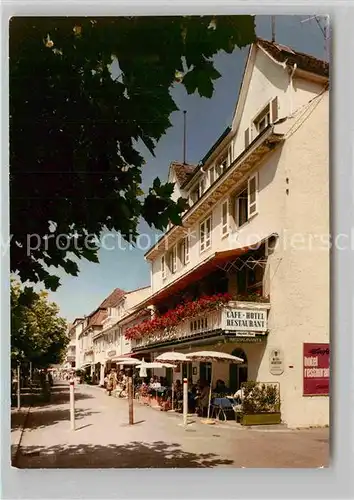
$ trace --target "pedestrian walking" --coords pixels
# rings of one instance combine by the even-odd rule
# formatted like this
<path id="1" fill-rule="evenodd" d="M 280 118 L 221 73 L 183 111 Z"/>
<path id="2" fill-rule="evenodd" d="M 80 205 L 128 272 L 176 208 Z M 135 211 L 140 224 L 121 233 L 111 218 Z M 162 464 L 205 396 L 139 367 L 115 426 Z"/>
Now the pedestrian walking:
<path id="1" fill-rule="evenodd" d="M 113 388 L 114 377 L 113 374 L 113 370 L 111 370 L 111 371 L 108 376 L 107 376 L 105 380 L 106 382 L 106 390 L 108 395 L 111 396 L 111 395 Z"/>

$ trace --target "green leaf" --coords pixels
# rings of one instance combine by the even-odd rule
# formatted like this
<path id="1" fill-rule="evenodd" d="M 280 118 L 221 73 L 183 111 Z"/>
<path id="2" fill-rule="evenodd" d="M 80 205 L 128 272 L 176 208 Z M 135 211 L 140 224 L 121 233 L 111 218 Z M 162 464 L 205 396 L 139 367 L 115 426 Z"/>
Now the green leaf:
<path id="1" fill-rule="evenodd" d="M 255 40 L 255 16 L 206 16 L 142 17 L 98 17 L 94 18 L 50 17 L 13 17 L 10 22 L 9 59 L 10 97 L 10 194 L 11 272 L 17 272 L 22 282 L 41 283 L 53 291 L 61 284 L 59 278 L 50 274 L 47 269 L 53 266 L 77 276 L 77 266 L 67 261 L 71 254 L 97 263 L 97 253 L 75 248 L 70 238 L 77 232 L 82 240 L 86 234 L 100 235 L 104 227 L 125 234 L 134 233 L 141 217 L 154 227 L 165 228 L 170 217 L 177 222 L 182 207 L 172 201 L 173 186 L 155 180 L 145 199 L 141 200 L 142 169 L 148 159 L 138 150 L 143 143 L 153 156 L 158 142 L 171 125 L 171 114 L 179 108 L 171 95 L 177 71 L 187 71 L 182 82 L 188 93 L 198 92 L 200 96 L 211 98 L 215 82 L 220 76 L 213 64 L 214 56 L 223 51 L 231 52 L 237 47 L 243 47 Z M 57 248 L 56 239 L 60 234 L 69 236 L 68 248 Z M 40 244 L 28 250 L 27 235 L 38 235 Z M 49 34 L 54 46 L 48 48 L 44 42 Z M 56 225 L 56 230 L 50 230 L 48 220 Z M 212 19 L 215 23 L 214 29 L 209 29 Z"/>
<path id="2" fill-rule="evenodd" d="M 43 281 L 46 288 L 54 292 L 55 291 L 56 291 L 59 286 L 60 282 L 60 278 L 58 276 L 52 275 L 48 275 Z"/>

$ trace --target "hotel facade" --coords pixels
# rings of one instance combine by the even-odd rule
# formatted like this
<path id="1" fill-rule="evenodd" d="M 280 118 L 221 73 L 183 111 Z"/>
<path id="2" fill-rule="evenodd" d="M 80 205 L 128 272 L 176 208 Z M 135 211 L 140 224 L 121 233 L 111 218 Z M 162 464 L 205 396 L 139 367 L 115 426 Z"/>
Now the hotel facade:
<path id="1" fill-rule="evenodd" d="M 183 214 L 183 226 L 170 226 L 165 234 L 145 255 L 151 266 L 151 295 L 140 307 L 153 307 L 156 317 L 172 317 L 172 326 L 159 329 L 131 329 L 132 349 L 138 356 L 153 359 L 159 354 L 172 349 L 184 353 L 200 350 L 216 350 L 234 354 L 245 360 L 239 365 L 216 364 L 213 373 L 213 382 L 220 378 L 231 388 L 237 390 L 244 381 L 279 382 L 282 420 L 291 428 L 329 424 L 329 273 L 329 120 L 328 63 L 280 45 L 259 39 L 250 49 L 232 123 L 197 166 L 171 163 L 168 180 L 175 183 L 174 197 L 183 196 L 189 200 L 189 209 Z M 210 377 L 210 366 L 203 363 L 191 364 L 186 374 L 194 381 Z M 182 310 L 185 302 L 194 304 L 198 314 Z M 183 319 L 176 323 L 176 315 Z"/>
<path id="2" fill-rule="evenodd" d="M 174 198 L 185 197 L 190 202 L 180 226 L 168 226 L 166 234 L 144 255 L 151 268 L 151 283 L 125 310 L 124 315 L 105 314 L 100 326 L 90 330 L 88 318 L 79 335 L 81 346 L 76 350 L 91 353 L 90 364 L 99 364 L 101 382 L 107 361 L 123 354 L 151 360 L 163 352 L 174 350 L 185 353 L 200 350 L 215 350 L 231 353 L 245 360 L 239 365 L 215 364 L 212 380 L 222 379 L 235 392 L 246 381 L 277 382 L 280 388 L 282 420 L 290 427 L 324 426 L 329 423 L 329 301 L 330 294 L 329 193 L 329 122 L 328 63 L 278 44 L 259 39 L 250 48 L 232 124 L 227 128 L 198 165 L 189 165 L 173 162 L 169 167 L 168 180 L 175 183 Z M 206 363 L 192 363 L 168 374 L 169 378 L 210 379 L 211 367 Z M 88 331 L 90 336 L 87 345 L 83 345 Z M 84 361 L 77 359 L 77 366 Z"/>

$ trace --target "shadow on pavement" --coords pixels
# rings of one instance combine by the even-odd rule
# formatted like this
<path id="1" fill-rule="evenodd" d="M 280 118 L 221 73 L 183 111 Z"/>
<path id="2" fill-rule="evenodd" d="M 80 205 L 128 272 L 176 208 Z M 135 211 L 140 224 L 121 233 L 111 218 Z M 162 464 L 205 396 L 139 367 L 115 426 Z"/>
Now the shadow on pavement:
<path id="1" fill-rule="evenodd" d="M 53 425 L 61 421 L 67 420 L 69 426 L 70 416 L 70 409 L 47 409 L 43 410 L 36 407 L 36 410 L 30 413 L 28 417 L 26 425 L 26 429 L 30 431 L 41 428 L 45 428 L 49 426 Z M 99 412 L 90 410 L 80 409 L 75 409 L 75 420 L 80 420 Z"/>
<path id="2" fill-rule="evenodd" d="M 234 463 L 232 460 L 224 459 L 213 453 L 200 454 L 183 451 L 180 444 L 157 441 L 152 443 L 132 442 L 125 445 L 109 445 L 105 446 L 97 445 L 75 445 L 45 447 L 37 446 L 22 447 L 16 461 L 13 466 L 19 468 L 210 468 L 220 466 L 230 466 Z"/>
<path id="3" fill-rule="evenodd" d="M 24 393 L 21 397 L 21 406 L 22 410 L 32 404 L 33 410 L 29 416 L 26 427 L 34 429 L 51 425 L 63 420 L 69 420 L 69 409 L 54 409 L 54 405 L 69 404 L 70 397 L 69 390 L 69 386 L 59 387 L 54 386 L 51 391 L 49 401 L 43 401 L 41 390 L 36 388 L 30 392 Z M 11 411 L 11 433 L 23 425 L 23 412 Z M 76 419 L 82 419 L 96 412 L 77 409 L 75 411 Z M 75 393 L 75 401 L 94 398 L 91 395 L 80 393 Z"/>

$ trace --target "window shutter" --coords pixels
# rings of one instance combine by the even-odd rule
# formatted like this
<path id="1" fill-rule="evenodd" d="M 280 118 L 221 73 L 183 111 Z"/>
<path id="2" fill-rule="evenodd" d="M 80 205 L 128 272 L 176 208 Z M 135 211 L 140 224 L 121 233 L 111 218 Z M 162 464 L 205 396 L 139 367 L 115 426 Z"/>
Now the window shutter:
<path id="1" fill-rule="evenodd" d="M 248 179 L 248 217 L 250 217 L 255 214 L 256 214 L 258 209 L 257 205 L 258 183 L 258 178 L 257 174 Z"/>
<path id="2" fill-rule="evenodd" d="M 209 171 L 210 179 L 210 184 L 211 186 L 214 182 L 214 166 L 212 166 Z"/>
<path id="3" fill-rule="evenodd" d="M 278 99 L 276 96 L 272 101 L 272 115 L 271 120 L 272 118 L 272 123 L 275 123 L 278 119 Z"/>
<path id="4" fill-rule="evenodd" d="M 249 145 L 249 129 L 248 127 L 245 131 L 245 147 L 246 149 Z"/>

